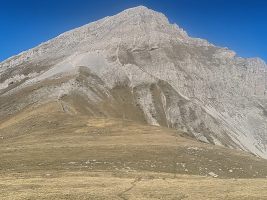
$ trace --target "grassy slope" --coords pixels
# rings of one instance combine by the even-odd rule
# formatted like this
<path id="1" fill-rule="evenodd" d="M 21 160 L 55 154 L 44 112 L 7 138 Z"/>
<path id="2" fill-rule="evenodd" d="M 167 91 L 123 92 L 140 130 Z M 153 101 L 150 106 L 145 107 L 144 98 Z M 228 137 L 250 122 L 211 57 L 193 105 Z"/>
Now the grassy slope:
<path id="1" fill-rule="evenodd" d="M 35 108 L 29 108 L 0 123 L 0 199 L 113 199 L 197 199 L 261 199 L 267 199 L 267 178 L 267 161 L 255 157 L 246 153 L 201 143 L 183 136 L 182 134 L 170 129 L 144 125 L 129 121 L 109 118 L 92 118 L 76 113 L 73 107 L 58 102 L 54 102 Z M 217 174 L 218 178 L 205 177 L 211 172 Z M 228 178 L 238 178 L 233 180 Z"/>

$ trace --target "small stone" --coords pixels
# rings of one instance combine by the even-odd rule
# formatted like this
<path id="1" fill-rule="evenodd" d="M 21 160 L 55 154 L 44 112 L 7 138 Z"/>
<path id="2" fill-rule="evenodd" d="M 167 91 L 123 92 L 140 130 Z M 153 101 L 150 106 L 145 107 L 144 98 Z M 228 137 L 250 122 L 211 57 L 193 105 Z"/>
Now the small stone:
<path id="1" fill-rule="evenodd" d="M 213 176 L 211 177 L 217 178 L 219 176 L 213 172 L 209 172 L 208 175 Z"/>

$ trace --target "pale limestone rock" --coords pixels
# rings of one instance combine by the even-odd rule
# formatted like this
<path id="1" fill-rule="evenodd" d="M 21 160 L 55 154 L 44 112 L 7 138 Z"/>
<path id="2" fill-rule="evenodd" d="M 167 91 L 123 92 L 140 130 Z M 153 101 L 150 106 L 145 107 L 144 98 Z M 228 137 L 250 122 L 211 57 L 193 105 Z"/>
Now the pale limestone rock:
<path id="1" fill-rule="evenodd" d="M 31 104 L 38 104 L 73 93 L 85 96 L 90 104 L 96 105 L 109 99 L 110 103 L 117 101 L 112 92 L 115 87 L 129 88 L 132 100 L 127 104 L 137 103 L 148 124 L 166 126 L 184 130 L 189 134 L 203 141 L 251 152 L 267 159 L 267 68 L 265 62 L 258 58 L 248 59 L 237 57 L 236 53 L 226 48 L 219 48 L 202 39 L 192 38 L 182 29 L 176 25 L 170 24 L 167 18 L 162 14 L 141 6 L 126 10 L 114 16 L 108 17 L 67 32 L 34 48 L 20 54 L 0 63 L 0 104 L 5 105 L 0 108 L 1 117 L 11 114 Z M 41 84 L 42 86 L 12 103 L 6 102 L 6 99 L 13 97 L 25 88 L 36 87 Z M 52 84 L 48 81 L 65 78 L 63 83 Z M 16 85 L 11 87 L 8 83 L 15 80 Z"/>

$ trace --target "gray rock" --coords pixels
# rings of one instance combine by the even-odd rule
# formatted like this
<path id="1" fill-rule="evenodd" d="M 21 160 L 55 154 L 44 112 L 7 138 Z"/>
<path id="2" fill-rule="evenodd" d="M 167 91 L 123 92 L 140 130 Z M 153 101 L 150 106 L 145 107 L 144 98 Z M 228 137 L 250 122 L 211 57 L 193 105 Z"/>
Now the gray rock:
<path id="1" fill-rule="evenodd" d="M 236 56 L 236 53 L 226 48 L 217 47 L 202 39 L 189 37 L 185 31 L 176 25 L 170 24 L 164 15 L 141 6 L 121 12 L 114 16 L 108 17 L 62 34 L 51 40 L 0 63 L 0 120 L 19 111 L 29 105 L 36 105 L 55 100 L 62 99 L 66 96 L 80 96 L 84 98 L 85 110 L 92 115 L 99 115 L 120 117 L 132 119 L 143 118 L 150 124 L 170 127 L 180 129 L 202 141 L 247 151 L 267 159 L 267 70 L 265 62 L 258 58 L 243 58 Z M 110 104 L 110 109 L 98 106 L 104 102 Z M 138 117 L 132 117 L 134 111 Z M 97 112 L 93 107 L 99 108 Z"/>

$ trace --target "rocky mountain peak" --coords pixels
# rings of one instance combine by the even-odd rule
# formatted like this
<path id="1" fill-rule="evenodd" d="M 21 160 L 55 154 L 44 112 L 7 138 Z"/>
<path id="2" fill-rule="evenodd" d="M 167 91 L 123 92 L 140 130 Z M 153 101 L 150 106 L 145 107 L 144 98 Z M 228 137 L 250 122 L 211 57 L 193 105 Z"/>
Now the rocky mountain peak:
<path id="1" fill-rule="evenodd" d="M 154 11 L 143 6 L 139 6 L 125 10 L 113 16 L 107 17 L 75 29 L 64 33 L 55 38 L 43 43 L 36 47 L 12 57 L 0 63 L 0 74 L 5 68 L 18 65 L 24 62 L 30 61 L 44 55 L 48 57 L 50 53 L 54 58 L 56 56 L 60 57 L 75 51 L 82 49 L 86 51 L 92 47 L 92 43 L 96 41 L 102 40 L 102 44 L 111 44 L 105 41 L 109 41 L 117 43 L 118 40 L 123 40 L 127 43 L 137 39 L 143 39 L 143 42 L 148 42 L 149 40 L 165 42 L 173 39 L 185 43 L 200 46 L 210 46 L 212 45 L 205 40 L 197 38 L 190 38 L 186 32 L 176 24 L 170 24 L 167 18 L 164 14 Z"/>
<path id="2" fill-rule="evenodd" d="M 91 116 L 104 116 L 128 119 L 149 124 L 168 127 L 182 130 L 191 136 L 205 142 L 248 151 L 267 159 L 267 73 L 266 65 L 261 59 L 245 59 L 236 56 L 235 52 L 225 48 L 216 47 L 205 40 L 189 37 L 185 31 L 178 26 L 169 23 L 167 18 L 162 14 L 142 6 L 128 9 L 116 15 L 108 17 L 64 33 L 36 47 L 0 63 L 0 120 L 15 114 L 29 105 L 39 106 L 48 101 L 60 101 L 65 111 L 69 110 L 70 114 L 78 112 Z"/>

